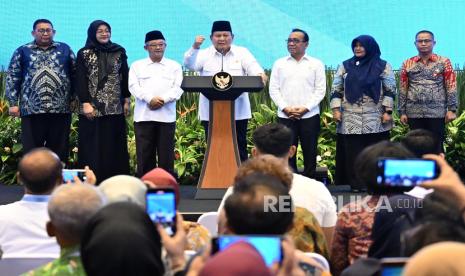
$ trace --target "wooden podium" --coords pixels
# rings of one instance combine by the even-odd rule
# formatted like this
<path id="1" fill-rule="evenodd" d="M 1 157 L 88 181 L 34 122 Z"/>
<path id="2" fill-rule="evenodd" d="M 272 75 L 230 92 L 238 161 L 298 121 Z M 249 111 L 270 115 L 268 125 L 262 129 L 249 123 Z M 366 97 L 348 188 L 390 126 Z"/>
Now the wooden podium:
<path id="1" fill-rule="evenodd" d="M 181 88 L 186 92 L 200 92 L 210 101 L 209 114 L 209 127 L 206 151 L 198 184 L 195 199 L 221 199 L 226 189 L 233 184 L 233 180 L 240 162 L 236 136 L 234 102 L 243 92 L 260 92 L 264 87 L 261 77 L 257 76 L 234 76 L 232 82 L 232 86 L 228 89 L 224 91 L 219 91 L 213 87 L 212 80 L 212 76 L 185 76 L 182 83 Z"/>

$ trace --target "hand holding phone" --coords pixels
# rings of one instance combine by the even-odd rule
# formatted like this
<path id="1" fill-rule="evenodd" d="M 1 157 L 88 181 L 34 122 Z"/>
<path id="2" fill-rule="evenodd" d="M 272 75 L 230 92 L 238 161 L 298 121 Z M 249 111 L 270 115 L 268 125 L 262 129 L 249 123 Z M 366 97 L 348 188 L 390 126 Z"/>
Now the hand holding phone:
<path id="1" fill-rule="evenodd" d="M 74 183 L 74 177 L 78 177 L 81 181 L 85 181 L 86 179 L 85 170 L 83 169 L 63 169 L 62 171 L 63 183 L 67 183 L 70 182 Z"/>
<path id="2" fill-rule="evenodd" d="M 439 168 L 437 164 L 434 160 L 426 159 L 419 159 L 415 158 L 405 159 L 385 158 L 381 158 L 378 160 L 377 173 L 377 183 L 379 188 L 392 191 L 407 191 L 427 180 L 429 180 L 437 178 L 439 174 Z"/>
<path id="3" fill-rule="evenodd" d="M 169 235 L 174 235 L 176 231 L 176 210 L 175 193 L 173 189 L 165 188 L 156 188 L 147 190 L 146 195 L 146 210 L 152 221 L 158 224 L 162 225 Z"/>
<path id="4" fill-rule="evenodd" d="M 281 244 L 282 237 L 272 235 L 268 236 L 264 235 L 254 235 L 238 236 L 222 235 L 212 239 L 212 254 L 223 250 L 227 248 L 231 245 L 240 241 L 244 241 L 249 243 L 255 247 L 262 257 L 268 267 L 272 267 L 273 264 L 281 262 L 283 254 Z"/>

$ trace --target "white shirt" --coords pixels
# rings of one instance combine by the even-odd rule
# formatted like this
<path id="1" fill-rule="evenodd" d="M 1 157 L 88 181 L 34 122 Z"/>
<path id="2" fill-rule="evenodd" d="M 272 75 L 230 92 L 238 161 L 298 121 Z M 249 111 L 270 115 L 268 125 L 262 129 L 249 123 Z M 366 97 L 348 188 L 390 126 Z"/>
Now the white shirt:
<path id="1" fill-rule="evenodd" d="M 321 227 L 334 227 L 337 220 L 337 210 L 336 205 L 329 191 L 323 183 L 307 177 L 294 173 L 293 176 L 292 186 L 289 192 L 295 206 L 305 208 L 313 214 L 319 223 Z M 227 189 L 218 209 L 218 213 L 222 209 L 226 200 L 233 192 L 233 188 L 232 186 Z"/>
<path id="2" fill-rule="evenodd" d="M 326 92 L 326 77 L 324 64 L 319 60 L 304 54 L 300 61 L 297 61 L 291 56 L 284 57 L 279 59 L 274 63 L 271 74 L 269 90 L 270 96 L 278 108 L 278 116 L 282 118 L 289 118 L 282 110 L 286 107 L 293 106 L 303 106 L 310 110 L 301 117 L 304 118 L 309 118 L 315 115 L 319 114 L 319 104 L 325 96 Z"/>
<path id="3" fill-rule="evenodd" d="M 46 231 L 46 224 L 49 219 L 47 208 L 49 196 L 25 195 L 21 200 L 10 204 L 0 206 L 0 244 L 4 253 L 2 258 L 58 258 L 60 250 L 55 238 L 49 237 Z"/>
<path id="4" fill-rule="evenodd" d="M 263 69 L 249 51 L 243 47 L 232 45 L 230 49 L 223 57 L 223 71 L 227 72 L 233 76 L 256 76 L 261 73 L 265 73 Z M 202 50 L 191 48 L 184 54 L 184 64 L 189 70 L 198 71 L 201 76 L 211 76 L 221 71 L 222 59 L 222 54 L 217 51 L 212 44 L 212 46 Z M 235 101 L 235 120 L 251 119 L 251 115 L 250 102 L 249 103 L 248 93 L 242 93 Z M 201 121 L 209 121 L 209 102 L 207 98 L 200 94 L 199 107 L 199 115 Z"/>
<path id="5" fill-rule="evenodd" d="M 160 62 L 153 62 L 149 57 L 144 59 L 135 61 L 131 66 L 129 72 L 129 89 L 131 93 L 136 99 L 134 113 L 134 122 L 148 121 L 169 122 L 175 122 L 176 118 L 176 102 L 181 96 L 183 91 L 180 87 L 182 82 L 183 76 L 181 65 L 175 61 L 163 57 Z M 160 96 L 164 101 L 164 106 L 155 110 L 151 110 L 148 105 L 154 96 Z"/>

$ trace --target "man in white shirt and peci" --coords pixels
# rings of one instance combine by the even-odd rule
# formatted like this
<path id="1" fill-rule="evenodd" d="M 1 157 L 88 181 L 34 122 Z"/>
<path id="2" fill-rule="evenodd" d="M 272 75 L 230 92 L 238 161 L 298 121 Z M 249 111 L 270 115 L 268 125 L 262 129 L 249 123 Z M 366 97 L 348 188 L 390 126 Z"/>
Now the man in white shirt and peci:
<path id="1" fill-rule="evenodd" d="M 145 44 L 144 49 L 148 51 L 149 57 L 136 61 L 131 65 L 129 73 L 129 89 L 131 93 L 136 99 L 134 113 L 134 127 L 136 142 L 137 168 L 137 174 L 140 178 L 146 173 L 156 167 L 160 167 L 170 172 L 174 172 L 174 143 L 176 115 L 176 102 L 181 96 L 183 91 L 180 87 L 182 82 L 183 76 L 181 65 L 175 61 L 164 57 L 164 53 L 167 45 L 163 35 L 160 31 L 156 30 L 147 33 L 145 39 Z"/>

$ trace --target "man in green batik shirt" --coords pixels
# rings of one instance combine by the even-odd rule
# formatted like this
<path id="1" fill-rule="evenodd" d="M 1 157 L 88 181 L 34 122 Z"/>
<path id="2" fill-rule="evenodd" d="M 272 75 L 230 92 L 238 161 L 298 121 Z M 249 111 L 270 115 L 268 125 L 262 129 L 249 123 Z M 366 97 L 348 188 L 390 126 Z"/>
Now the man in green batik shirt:
<path id="1" fill-rule="evenodd" d="M 75 184 L 61 185 L 52 193 L 51 198 L 48 204 L 48 212 L 51 220 L 46 224 L 48 236 L 55 236 L 57 241 L 61 248 L 60 257 L 55 260 L 23 275 L 58 275 L 62 276 L 73 275 L 86 275 L 81 260 L 79 252 L 80 237 L 88 219 L 94 215 L 103 205 L 105 200 L 102 194 L 93 186 L 86 184 L 77 183 Z"/>

